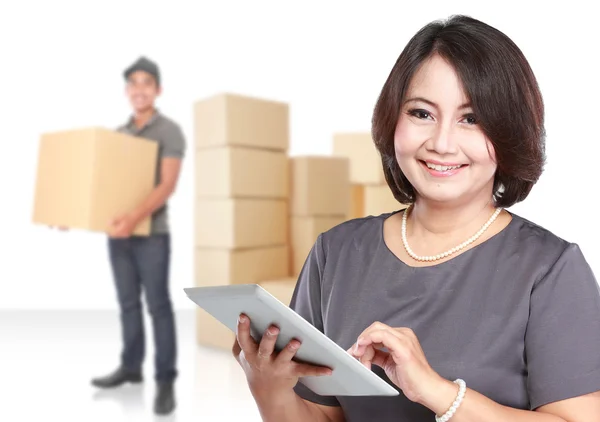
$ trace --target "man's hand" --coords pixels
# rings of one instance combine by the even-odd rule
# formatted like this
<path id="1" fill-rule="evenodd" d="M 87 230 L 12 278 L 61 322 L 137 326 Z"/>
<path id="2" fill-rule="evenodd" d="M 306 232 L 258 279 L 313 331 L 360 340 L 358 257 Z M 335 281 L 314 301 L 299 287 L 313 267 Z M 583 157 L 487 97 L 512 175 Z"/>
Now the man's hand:
<path id="1" fill-rule="evenodd" d="M 161 162 L 161 181 L 143 201 L 136 207 L 132 209 L 126 214 L 119 216 L 112 221 L 109 230 L 109 237 L 115 237 L 122 238 L 130 236 L 137 225 L 146 218 L 151 217 L 155 211 L 164 205 L 174 190 L 177 182 L 181 164 L 181 160 L 173 158 L 163 158 Z"/>
<path id="2" fill-rule="evenodd" d="M 138 222 L 129 214 L 124 214 L 119 216 L 112 220 L 109 229 L 109 236 L 115 238 L 125 238 L 130 237 L 136 226 Z"/>

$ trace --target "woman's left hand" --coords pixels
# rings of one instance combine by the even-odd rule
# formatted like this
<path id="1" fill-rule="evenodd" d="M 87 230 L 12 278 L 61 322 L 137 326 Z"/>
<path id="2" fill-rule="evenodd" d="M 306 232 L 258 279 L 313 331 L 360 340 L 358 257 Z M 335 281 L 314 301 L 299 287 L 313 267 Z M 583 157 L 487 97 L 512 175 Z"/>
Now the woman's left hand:
<path id="1" fill-rule="evenodd" d="M 415 402 L 421 402 L 425 399 L 424 395 L 436 390 L 437 386 L 446 382 L 443 378 L 432 369 L 427 360 L 416 336 L 410 328 L 393 328 L 377 321 L 362 332 L 357 341 L 348 351 L 353 356 L 357 358 L 369 369 L 374 364 L 384 369 L 385 373 L 394 384 L 399 387 L 408 399 Z M 382 350 L 384 347 L 387 351 Z"/>

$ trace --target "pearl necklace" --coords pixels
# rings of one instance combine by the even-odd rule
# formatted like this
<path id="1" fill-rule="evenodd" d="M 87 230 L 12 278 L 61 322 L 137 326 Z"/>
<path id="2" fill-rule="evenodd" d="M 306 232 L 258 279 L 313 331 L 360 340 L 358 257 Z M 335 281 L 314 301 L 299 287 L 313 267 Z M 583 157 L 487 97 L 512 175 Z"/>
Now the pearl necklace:
<path id="1" fill-rule="evenodd" d="M 472 243 L 479 238 L 496 219 L 502 210 L 502 208 L 497 208 L 493 214 L 477 233 L 459 245 L 445 252 L 432 256 L 419 256 L 414 253 L 408 244 L 406 234 L 407 217 L 409 209 L 414 205 L 410 205 L 403 213 L 402 222 L 402 240 L 404 247 L 409 255 L 414 259 L 418 261 L 434 261 L 439 260 L 455 253 L 461 250 Z"/>

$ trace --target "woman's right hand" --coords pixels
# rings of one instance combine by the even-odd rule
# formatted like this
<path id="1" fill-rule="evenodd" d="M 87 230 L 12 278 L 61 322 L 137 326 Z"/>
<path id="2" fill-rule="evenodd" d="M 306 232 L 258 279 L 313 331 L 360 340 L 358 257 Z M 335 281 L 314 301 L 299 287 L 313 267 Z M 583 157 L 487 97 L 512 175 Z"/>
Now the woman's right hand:
<path id="1" fill-rule="evenodd" d="M 279 352 L 275 352 L 275 345 L 279 331 L 277 327 L 271 326 L 265 331 L 259 345 L 250 335 L 250 321 L 248 317 L 242 314 L 238 320 L 236 341 L 233 346 L 233 355 L 244 370 L 251 392 L 255 395 L 269 395 L 273 393 L 288 393 L 296 384 L 299 377 L 310 376 L 323 376 L 332 374 L 330 368 L 292 361 L 301 343 L 294 339 L 289 342 L 284 349 Z"/>

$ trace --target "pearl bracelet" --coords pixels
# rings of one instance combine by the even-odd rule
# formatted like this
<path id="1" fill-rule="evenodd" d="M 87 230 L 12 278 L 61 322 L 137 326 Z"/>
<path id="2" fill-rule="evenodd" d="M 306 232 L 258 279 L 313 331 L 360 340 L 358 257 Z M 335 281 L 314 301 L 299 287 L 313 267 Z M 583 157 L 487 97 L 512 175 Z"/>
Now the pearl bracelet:
<path id="1" fill-rule="evenodd" d="M 462 402 L 464 398 L 466 391 L 466 385 L 465 381 L 461 379 L 458 379 L 453 382 L 459 386 L 459 390 L 456 398 L 446 413 L 439 418 L 436 414 L 435 421 L 438 422 L 446 422 L 450 420 Z"/>

